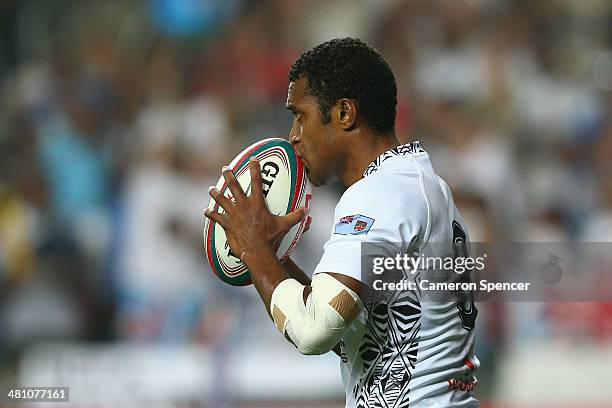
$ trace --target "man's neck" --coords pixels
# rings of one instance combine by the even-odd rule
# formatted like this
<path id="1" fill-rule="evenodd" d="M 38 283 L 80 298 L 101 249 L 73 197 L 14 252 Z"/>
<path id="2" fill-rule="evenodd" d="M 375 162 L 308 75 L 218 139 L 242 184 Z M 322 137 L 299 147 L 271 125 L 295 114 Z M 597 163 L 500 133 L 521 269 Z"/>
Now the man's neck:
<path id="1" fill-rule="evenodd" d="M 343 167 L 343 171 L 340 178 L 342 182 L 347 188 L 362 178 L 365 171 L 370 164 L 379 156 L 385 152 L 399 145 L 399 141 L 394 134 L 383 135 L 374 133 L 370 131 L 366 131 L 351 136 L 351 147 L 348 153 Z"/>

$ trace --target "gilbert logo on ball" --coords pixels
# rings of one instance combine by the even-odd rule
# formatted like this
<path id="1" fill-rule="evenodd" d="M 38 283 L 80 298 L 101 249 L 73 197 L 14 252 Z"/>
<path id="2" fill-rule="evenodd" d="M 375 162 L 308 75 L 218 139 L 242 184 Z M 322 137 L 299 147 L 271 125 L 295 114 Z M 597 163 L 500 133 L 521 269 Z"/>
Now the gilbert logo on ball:
<path id="1" fill-rule="evenodd" d="M 286 140 L 278 138 L 269 138 L 251 145 L 238 155 L 229 165 L 241 187 L 248 196 L 251 192 L 251 182 L 249 166 L 249 158 L 254 157 L 260 161 L 262 180 L 262 189 L 268 208 L 273 215 L 285 215 L 301 207 L 309 207 L 312 189 L 301 160 L 297 155 L 291 143 Z M 244 286 L 252 283 L 249 271 L 245 264 L 232 252 L 222 227 L 212 220 L 206 218 L 204 229 L 204 243 L 207 259 L 214 273 L 221 279 L 227 283 L 235 286 Z M 289 257 L 295 248 L 303 232 L 305 220 L 291 229 L 283 239 L 277 251 L 277 255 L 282 262 Z M 231 198 L 231 193 L 222 175 L 216 186 L 223 195 Z M 211 198 L 208 208 L 214 211 L 223 212 L 222 208 Z"/>

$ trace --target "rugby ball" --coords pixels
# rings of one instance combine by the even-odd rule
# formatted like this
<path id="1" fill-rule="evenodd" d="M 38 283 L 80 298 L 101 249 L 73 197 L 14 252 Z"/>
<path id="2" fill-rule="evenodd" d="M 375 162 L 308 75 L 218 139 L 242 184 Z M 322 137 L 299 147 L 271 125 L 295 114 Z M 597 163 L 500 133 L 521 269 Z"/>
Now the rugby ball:
<path id="1" fill-rule="evenodd" d="M 297 155 L 291 143 L 284 139 L 278 138 L 269 138 L 253 144 L 240 153 L 229 165 L 242 189 L 250 196 L 250 185 L 251 181 L 249 163 L 251 157 L 256 157 L 260 161 L 262 180 L 262 187 L 268 208 L 273 215 L 285 215 L 301 207 L 309 207 L 312 194 L 312 188 L 301 159 Z M 238 258 L 239 254 L 232 253 L 223 228 L 216 222 L 206 218 L 204 229 L 204 243 L 207 259 L 214 273 L 223 281 L 233 286 L 244 286 L 252 283 L 250 274 L 245 264 Z M 287 259 L 295 248 L 303 232 L 305 220 L 291 229 L 283 239 L 276 253 L 281 262 Z M 216 186 L 219 191 L 229 198 L 231 194 L 222 175 Z M 211 211 L 224 212 L 212 197 L 208 206 Z"/>

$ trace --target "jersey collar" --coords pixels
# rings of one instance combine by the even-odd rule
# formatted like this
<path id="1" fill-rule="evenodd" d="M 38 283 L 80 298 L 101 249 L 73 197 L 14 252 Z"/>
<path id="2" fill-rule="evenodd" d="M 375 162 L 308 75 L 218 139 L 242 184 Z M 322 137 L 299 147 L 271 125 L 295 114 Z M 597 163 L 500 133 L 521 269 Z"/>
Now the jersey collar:
<path id="1" fill-rule="evenodd" d="M 385 152 L 376 158 L 366 169 L 363 174 L 363 177 L 365 177 L 376 172 L 382 164 L 386 160 L 394 156 L 410 155 L 413 154 L 424 153 L 425 151 L 421 146 L 420 141 L 414 141 L 409 143 L 397 146 Z"/>

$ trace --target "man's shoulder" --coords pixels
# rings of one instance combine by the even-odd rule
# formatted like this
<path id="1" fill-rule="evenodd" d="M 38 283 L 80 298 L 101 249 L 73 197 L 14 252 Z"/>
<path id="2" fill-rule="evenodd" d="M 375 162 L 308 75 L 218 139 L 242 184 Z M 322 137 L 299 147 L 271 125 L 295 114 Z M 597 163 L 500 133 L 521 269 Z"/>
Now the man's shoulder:
<path id="1" fill-rule="evenodd" d="M 393 164 L 390 160 L 385 166 L 375 173 L 369 175 L 360 180 L 345 191 L 336 207 L 335 216 L 337 222 L 344 217 L 351 216 L 364 216 L 376 221 L 379 228 L 383 223 L 387 227 L 392 224 L 403 225 L 419 225 L 427 222 L 428 214 L 428 204 L 422 187 L 419 169 L 415 166 L 406 164 L 405 161 Z"/>
<path id="2" fill-rule="evenodd" d="M 351 203 L 358 201 L 366 203 L 372 203 L 390 205 L 410 199 L 421 193 L 421 171 L 415 163 L 402 157 L 390 158 L 379 170 L 364 177 L 351 186 L 345 191 L 340 200 L 339 205 Z"/>

